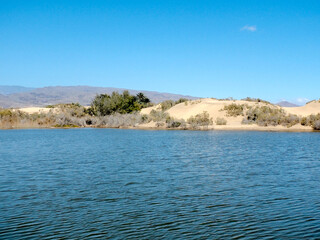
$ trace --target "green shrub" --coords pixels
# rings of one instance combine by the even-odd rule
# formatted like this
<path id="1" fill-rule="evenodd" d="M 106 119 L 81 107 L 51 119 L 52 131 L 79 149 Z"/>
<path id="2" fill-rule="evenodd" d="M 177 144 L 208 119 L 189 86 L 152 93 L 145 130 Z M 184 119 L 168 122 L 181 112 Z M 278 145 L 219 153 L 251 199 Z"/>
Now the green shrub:
<path id="1" fill-rule="evenodd" d="M 224 106 L 225 107 L 221 110 L 223 111 L 223 110 L 227 112 L 227 116 L 232 117 L 236 117 L 242 115 L 242 116 L 244 115 L 243 112 L 246 106 L 243 104 L 238 104 L 232 103 L 232 104 Z"/>
<path id="2" fill-rule="evenodd" d="M 309 116 L 305 117 L 304 116 L 301 120 L 301 125 L 306 126 L 310 126 L 315 130 L 320 130 L 319 127 L 320 117 L 320 113 L 315 115 L 313 114 Z"/>
<path id="3" fill-rule="evenodd" d="M 281 118 L 285 116 L 285 112 L 282 109 L 272 108 L 268 106 L 262 106 L 260 107 L 258 106 L 247 110 L 246 115 L 246 117 L 247 123 L 255 123 L 261 126 L 266 126 L 270 125 L 275 126 L 280 124 L 280 122 Z M 246 122 L 244 121 L 241 123 L 245 124 Z"/>
<path id="4" fill-rule="evenodd" d="M 296 115 L 290 114 L 286 116 L 281 118 L 281 125 L 289 127 L 291 127 L 299 123 L 300 123 L 300 118 Z"/>
<path id="5" fill-rule="evenodd" d="M 112 115 L 109 115 L 98 118 L 98 121 L 96 125 L 100 127 L 109 127 L 113 128 L 126 127 L 134 127 L 144 122 L 143 115 L 142 115 L 138 113 L 124 114 L 116 113 Z"/>
<path id="6" fill-rule="evenodd" d="M 56 104 L 54 108 L 58 109 L 58 111 L 71 116 L 74 117 L 79 117 L 77 118 L 83 117 L 87 114 L 87 110 L 82 106 L 78 103 L 73 103 L 69 104 Z"/>
<path id="7" fill-rule="evenodd" d="M 194 129 L 201 127 L 208 127 L 208 126 L 213 124 L 213 120 L 210 117 L 208 112 L 204 111 L 204 112 L 195 116 L 191 116 L 187 121 L 191 126 Z"/>
<path id="8" fill-rule="evenodd" d="M 184 128 L 186 127 L 186 123 L 184 119 L 177 119 L 169 118 L 166 120 L 167 128 L 180 128 L 178 127 Z"/>
<path id="9" fill-rule="evenodd" d="M 142 108 L 144 107 L 148 107 L 152 104 L 151 103 L 150 99 L 146 97 L 143 93 L 142 94 L 141 92 L 137 94 L 136 97 L 138 102 L 141 106 Z"/>
<path id="10" fill-rule="evenodd" d="M 274 126 L 281 125 L 285 126 L 290 127 L 300 122 L 300 118 L 298 116 L 291 114 L 287 115 L 283 109 L 281 108 L 273 108 L 269 106 L 258 106 L 251 108 L 246 111 L 246 117 L 243 119 L 242 124 L 250 124 L 254 123 L 260 126 Z"/>
<path id="11" fill-rule="evenodd" d="M 44 108 L 55 108 L 55 105 L 48 105 Z"/>
<path id="12" fill-rule="evenodd" d="M 247 97 L 243 99 L 240 99 L 244 101 L 255 102 L 260 102 L 268 104 L 272 104 L 271 103 L 265 100 L 264 100 L 257 98 L 253 98 Z"/>
<path id="13" fill-rule="evenodd" d="M 320 130 L 320 120 L 318 120 L 314 122 L 313 126 L 312 126 L 314 130 Z"/>
<path id="14" fill-rule="evenodd" d="M 8 109 L 0 109 L 0 118 L 8 117 L 12 117 L 14 115 L 13 111 L 12 111 Z"/>
<path id="15" fill-rule="evenodd" d="M 161 106 L 161 110 L 164 111 L 168 110 L 169 109 L 175 105 L 175 102 L 171 100 L 167 100 L 165 101 L 160 104 Z"/>
<path id="16" fill-rule="evenodd" d="M 218 125 L 226 125 L 227 124 L 227 120 L 223 118 L 218 117 L 215 122 L 217 126 Z"/>
<path id="17" fill-rule="evenodd" d="M 190 100 L 185 98 L 181 98 L 175 102 L 175 105 L 178 104 L 185 102 L 188 102 Z"/>
<path id="18" fill-rule="evenodd" d="M 110 115 L 116 113 L 124 114 L 128 113 L 132 113 L 138 111 L 146 104 L 150 102 L 141 92 L 136 96 L 130 95 L 128 91 L 124 91 L 121 95 L 117 92 L 113 92 L 111 95 L 105 94 L 101 94 L 96 96 L 92 102 L 90 108 L 86 111 L 92 115 L 103 116 Z"/>
<path id="19" fill-rule="evenodd" d="M 156 122 L 162 121 L 166 121 L 169 117 L 169 114 L 163 111 L 160 111 L 152 110 L 149 115 L 150 120 Z"/>

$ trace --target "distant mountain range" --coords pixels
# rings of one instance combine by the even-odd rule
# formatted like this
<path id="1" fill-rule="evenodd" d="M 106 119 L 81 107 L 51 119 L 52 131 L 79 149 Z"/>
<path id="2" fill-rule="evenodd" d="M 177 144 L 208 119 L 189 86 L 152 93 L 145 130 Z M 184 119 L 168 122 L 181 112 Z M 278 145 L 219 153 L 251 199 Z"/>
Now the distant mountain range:
<path id="1" fill-rule="evenodd" d="M 283 107 L 298 107 L 300 106 L 287 101 L 282 101 L 276 104 L 277 105 Z"/>
<path id="2" fill-rule="evenodd" d="M 7 108 L 13 108 L 35 106 L 44 106 L 52 104 L 77 102 L 83 105 L 89 105 L 94 97 L 98 94 L 104 93 L 109 94 L 115 91 L 122 92 L 125 90 L 129 90 L 130 93 L 134 95 L 142 91 L 152 102 L 157 103 L 166 100 L 177 100 L 180 98 L 197 99 L 197 97 L 175 94 L 150 91 L 126 89 L 120 88 L 102 87 L 80 86 L 59 86 L 39 88 L 29 88 L 18 86 L 0 86 L 0 107 Z"/>
<path id="3" fill-rule="evenodd" d="M 26 92 L 34 90 L 36 88 L 31 88 L 19 86 L 1 86 L 0 84 L 0 94 L 2 95 L 6 95 L 15 93 Z"/>

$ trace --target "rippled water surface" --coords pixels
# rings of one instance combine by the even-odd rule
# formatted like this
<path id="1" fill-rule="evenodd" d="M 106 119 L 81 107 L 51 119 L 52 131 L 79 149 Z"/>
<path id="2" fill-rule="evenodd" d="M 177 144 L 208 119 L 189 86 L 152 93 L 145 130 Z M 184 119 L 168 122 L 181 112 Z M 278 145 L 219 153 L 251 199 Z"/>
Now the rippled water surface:
<path id="1" fill-rule="evenodd" d="M 277 238 L 288 239 L 320 239 L 320 133 L 221 132 L 113 130 L 109 129 L 75 129 L 73 130 L 18 130 L 0 131 L 0 239 L 56 239 L 60 238 L 75 239 L 105 238 L 128 239 L 228 239 L 232 238 L 261 239 Z"/>

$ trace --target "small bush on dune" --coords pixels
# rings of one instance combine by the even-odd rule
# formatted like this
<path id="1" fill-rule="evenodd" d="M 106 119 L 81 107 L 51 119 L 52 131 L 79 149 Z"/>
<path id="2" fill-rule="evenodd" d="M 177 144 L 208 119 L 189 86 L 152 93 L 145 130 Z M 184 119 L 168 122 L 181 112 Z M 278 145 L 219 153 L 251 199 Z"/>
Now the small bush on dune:
<path id="1" fill-rule="evenodd" d="M 166 120 L 166 124 L 167 128 L 186 128 L 186 123 L 184 119 L 176 119 L 170 118 Z"/>
<path id="2" fill-rule="evenodd" d="M 313 103 L 311 102 L 318 103 L 316 102 L 320 103 L 320 98 L 319 100 L 313 99 L 315 100 L 312 100 L 305 103 L 308 104 Z"/>
<path id="3" fill-rule="evenodd" d="M 223 118 L 218 117 L 215 122 L 217 126 L 218 125 L 226 125 L 227 124 L 227 120 Z"/>
<path id="4" fill-rule="evenodd" d="M 73 117 L 75 117 L 80 118 L 85 116 L 86 114 L 86 109 L 78 103 L 73 103 L 69 104 L 57 104 L 55 108 L 59 109 L 57 110 Z"/>
<path id="5" fill-rule="evenodd" d="M 160 103 L 161 110 L 164 111 L 165 111 L 171 108 L 176 105 L 181 103 L 185 103 L 185 105 L 188 105 L 188 102 L 189 100 L 185 98 L 181 98 L 176 101 L 170 100 L 163 101 L 162 103 Z"/>
<path id="6" fill-rule="evenodd" d="M 14 115 L 13 111 L 12 111 L 8 109 L 4 109 L 0 108 L 0 119 L 4 118 L 5 117 L 10 117 Z"/>
<path id="7" fill-rule="evenodd" d="M 319 123 L 320 125 L 320 114 L 315 115 L 313 114 L 307 117 L 303 117 L 301 120 L 301 125 L 306 126 L 310 126 L 315 130 L 320 130 Z"/>
<path id="8" fill-rule="evenodd" d="M 190 100 L 185 98 L 181 98 L 175 102 L 175 105 L 178 104 L 185 102 L 188 102 Z"/>
<path id="9" fill-rule="evenodd" d="M 71 115 L 63 113 L 60 113 L 54 116 L 56 124 L 55 123 L 55 127 L 82 127 L 86 126 L 86 122 L 85 119 L 71 116 Z"/>
<path id="10" fill-rule="evenodd" d="M 265 100 L 264 100 L 257 98 L 253 98 L 247 97 L 243 99 L 240 99 L 244 101 L 255 102 L 259 102 L 268 104 L 272 104 L 271 103 Z"/>
<path id="11" fill-rule="evenodd" d="M 164 121 L 169 118 L 169 114 L 163 111 L 160 111 L 152 110 L 149 115 L 150 120 L 155 122 Z"/>
<path id="12" fill-rule="evenodd" d="M 320 120 L 318 120 L 314 122 L 313 126 L 312 126 L 314 130 L 320 130 Z"/>
<path id="13" fill-rule="evenodd" d="M 242 115 L 242 116 L 244 115 L 243 112 L 245 108 L 245 105 L 243 104 L 238 104 L 232 103 L 232 104 L 224 106 L 225 107 L 221 110 L 223 111 L 223 110 L 227 112 L 227 116 L 232 117 L 236 117 Z"/>
<path id="14" fill-rule="evenodd" d="M 162 112 L 163 111 L 165 111 L 169 109 L 175 105 L 175 102 L 171 100 L 166 100 L 168 101 L 165 101 L 160 104 Z"/>
<path id="15" fill-rule="evenodd" d="M 102 127 L 109 127 L 113 128 L 126 127 L 134 127 L 144 122 L 143 116 L 138 113 L 128 114 L 121 114 L 117 113 L 115 114 L 106 116 L 98 118 L 97 126 Z"/>
<path id="16" fill-rule="evenodd" d="M 300 122 L 300 118 L 298 116 L 291 114 L 287 115 L 283 109 L 268 107 L 270 106 L 257 106 L 252 108 L 251 108 L 246 111 L 246 117 L 243 119 L 242 124 L 250 124 L 254 123 L 260 126 L 274 126 L 281 125 L 285 126 L 290 127 Z"/>
<path id="17" fill-rule="evenodd" d="M 265 106 L 261 106 L 263 107 L 256 107 L 249 109 L 246 113 L 246 119 L 248 123 L 255 123 L 259 125 L 260 126 L 266 126 L 270 125 L 275 126 L 280 124 L 280 119 L 286 115 L 282 109 L 276 109 L 269 107 Z M 245 124 L 245 121 L 241 122 Z"/>
<path id="18" fill-rule="evenodd" d="M 204 111 L 203 113 L 195 115 L 196 116 L 191 116 L 187 121 L 191 126 L 194 129 L 201 127 L 208 127 L 208 126 L 213 124 L 213 120 L 210 117 L 208 112 Z"/>
<path id="19" fill-rule="evenodd" d="M 281 125 L 289 127 L 291 127 L 299 123 L 300 123 L 300 118 L 296 115 L 290 114 L 282 118 L 280 122 L 281 122 Z"/>

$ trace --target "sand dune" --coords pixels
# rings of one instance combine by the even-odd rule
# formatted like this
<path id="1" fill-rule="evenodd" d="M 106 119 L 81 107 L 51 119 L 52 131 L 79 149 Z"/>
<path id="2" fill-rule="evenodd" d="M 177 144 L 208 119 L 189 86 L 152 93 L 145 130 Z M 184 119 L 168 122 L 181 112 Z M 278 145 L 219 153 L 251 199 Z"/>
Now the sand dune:
<path id="1" fill-rule="evenodd" d="M 223 111 L 224 106 L 229 105 L 233 103 L 240 104 L 246 104 L 250 106 L 267 106 L 280 109 L 281 107 L 276 105 L 259 102 L 254 102 L 238 100 L 231 101 L 229 100 L 220 100 L 208 98 L 204 99 L 200 99 L 178 104 L 166 111 L 170 116 L 176 119 L 182 119 L 186 120 L 192 116 L 203 113 L 203 111 L 207 111 L 214 121 L 218 118 L 223 118 L 227 120 L 227 125 L 215 125 L 209 126 L 209 129 L 224 130 L 257 130 L 280 131 L 307 131 L 311 130 L 311 127 L 302 126 L 301 124 L 298 124 L 289 128 L 283 126 L 279 126 L 271 127 L 273 126 L 264 127 L 258 126 L 254 124 L 248 125 L 242 125 L 243 116 L 233 117 L 227 116 L 226 111 Z M 314 114 L 320 113 L 320 101 L 315 101 L 301 107 L 292 107 L 282 108 L 289 114 L 294 114 L 302 117 Z M 161 110 L 160 105 L 156 105 L 156 106 L 148 108 L 142 109 L 141 114 L 149 114 L 153 110 Z"/>
<path id="2" fill-rule="evenodd" d="M 50 110 L 50 108 L 33 107 L 26 107 L 28 108 L 23 108 L 17 109 L 24 112 L 25 112 L 29 114 L 38 113 L 48 113 Z"/>

